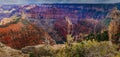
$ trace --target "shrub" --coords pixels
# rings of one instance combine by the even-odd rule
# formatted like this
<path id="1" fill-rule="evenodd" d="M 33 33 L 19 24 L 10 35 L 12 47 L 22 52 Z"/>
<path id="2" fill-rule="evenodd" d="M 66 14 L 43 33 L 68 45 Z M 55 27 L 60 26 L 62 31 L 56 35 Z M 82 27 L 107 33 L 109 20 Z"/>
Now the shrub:
<path id="1" fill-rule="evenodd" d="M 79 43 L 76 45 L 72 45 L 72 47 L 66 47 L 62 49 L 59 49 L 61 50 L 57 53 L 56 57 L 112 57 L 117 56 L 115 55 L 119 53 L 116 51 L 116 46 L 115 45 L 111 46 L 107 43 L 109 42 L 97 42 L 93 40 L 94 41 L 89 41 L 91 40 L 87 41 L 84 41 L 80 43 Z"/>
<path id="2" fill-rule="evenodd" d="M 87 40 L 89 41 L 85 40 L 86 41 L 83 41 L 79 43 L 71 43 L 70 47 L 66 42 L 65 47 L 58 47 L 56 50 L 55 47 L 52 47 L 48 46 L 49 49 L 46 49 L 44 45 L 44 47 L 40 47 L 39 50 L 37 49 L 36 48 L 37 52 L 32 54 L 33 55 L 37 55 L 38 57 L 43 56 L 47 56 L 51 57 L 49 56 L 54 57 L 120 57 L 120 52 L 117 51 L 117 45 L 109 45 L 109 42 L 107 41 L 98 42 L 94 40 Z"/>
<path id="3" fill-rule="evenodd" d="M 94 41 L 88 40 L 88 41 L 84 41 L 80 43 L 77 43 L 71 46 L 72 47 L 66 46 L 65 48 L 59 49 L 60 50 L 56 53 L 55 57 L 111 57 L 120 56 L 118 55 L 119 53 L 120 52 L 116 51 L 117 46 L 116 45 L 110 46 L 108 42 L 107 41 L 105 42 L 99 42 L 92 40 Z"/>
<path id="4" fill-rule="evenodd" d="M 99 33 L 95 34 L 92 33 L 87 36 L 86 39 L 87 40 L 93 40 L 93 39 L 100 42 L 101 41 L 108 41 L 109 39 L 108 35 L 108 31 L 104 31 L 103 33 Z"/>

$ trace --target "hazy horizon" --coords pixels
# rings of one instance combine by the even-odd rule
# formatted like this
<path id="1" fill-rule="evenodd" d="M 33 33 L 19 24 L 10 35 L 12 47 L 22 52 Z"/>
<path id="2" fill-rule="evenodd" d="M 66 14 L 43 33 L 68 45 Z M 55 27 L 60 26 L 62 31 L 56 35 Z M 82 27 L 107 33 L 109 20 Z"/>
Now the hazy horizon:
<path id="1" fill-rule="evenodd" d="M 44 3 L 91 3 L 95 4 L 106 3 L 119 3 L 120 1 L 120 0 L 0 0 L 0 4 L 31 4 Z"/>

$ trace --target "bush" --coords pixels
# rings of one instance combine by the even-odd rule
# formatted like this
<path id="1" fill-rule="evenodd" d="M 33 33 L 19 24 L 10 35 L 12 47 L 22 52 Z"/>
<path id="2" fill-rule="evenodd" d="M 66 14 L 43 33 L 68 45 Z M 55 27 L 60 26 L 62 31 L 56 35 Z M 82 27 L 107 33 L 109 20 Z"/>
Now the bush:
<path id="1" fill-rule="evenodd" d="M 33 56 L 33 54 L 39 56 L 44 56 L 59 57 L 120 57 L 120 54 L 117 50 L 117 45 L 109 45 L 109 42 L 107 41 L 98 42 L 94 40 L 89 40 L 87 41 L 83 41 L 79 43 L 71 43 L 70 47 L 68 44 L 65 44 L 65 47 L 58 47 L 58 49 L 55 49 L 55 47 L 50 47 L 52 46 L 47 47 L 50 49 L 46 49 L 44 45 L 44 47 L 40 47 L 39 50 L 37 49 L 36 48 L 37 52 L 32 54 Z"/>
<path id="2" fill-rule="evenodd" d="M 95 34 L 92 33 L 87 36 L 86 39 L 87 40 L 91 40 L 95 39 L 95 40 L 100 42 L 101 41 L 108 41 L 109 39 L 108 35 L 108 31 L 104 31 L 103 33 L 99 33 Z"/>
<path id="3" fill-rule="evenodd" d="M 30 57 L 35 57 L 33 53 L 30 53 Z"/>
<path id="4" fill-rule="evenodd" d="M 84 41 L 80 43 L 73 44 L 71 47 L 67 46 L 65 48 L 59 49 L 60 50 L 56 53 L 55 57 L 113 57 L 118 56 L 116 57 L 120 56 L 119 52 L 117 51 L 116 50 L 117 46 L 116 45 L 110 46 L 108 42 L 99 42 L 92 40 L 94 41 L 87 40 L 89 41 Z"/>

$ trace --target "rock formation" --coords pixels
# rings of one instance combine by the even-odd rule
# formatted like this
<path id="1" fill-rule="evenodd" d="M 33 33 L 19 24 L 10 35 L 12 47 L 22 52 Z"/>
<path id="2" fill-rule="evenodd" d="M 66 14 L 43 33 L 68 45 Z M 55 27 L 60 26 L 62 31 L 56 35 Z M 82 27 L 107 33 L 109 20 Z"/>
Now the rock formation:
<path id="1" fill-rule="evenodd" d="M 109 25 L 108 29 L 109 33 L 108 31 L 110 41 L 112 41 L 114 43 L 118 43 L 116 44 L 120 43 L 120 35 L 116 35 L 120 33 L 120 11 L 116 8 L 115 8 L 110 12 L 109 17 L 110 18 L 112 19 Z"/>
<path id="2" fill-rule="evenodd" d="M 13 49 L 9 47 L 4 45 L 5 44 L 0 43 L 0 57 L 29 57 L 29 55 L 27 54 L 23 54 L 21 51 Z"/>
<path id="3" fill-rule="evenodd" d="M 43 28 L 37 26 L 25 19 L 23 19 L 19 18 L 18 20 L 13 23 L 7 23 L 3 26 L 0 26 L 0 42 L 4 43 L 2 44 L 6 44 L 6 45 L 16 49 L 21 49 L 22 47 L 36 45 L 40 44 L 44 44 L 45 43 L 45 39 L 49 40 L 50 45 L 52 43 L 53 45 L 53 41 L 55 43 L 53 39 L 49 35 Z"/>

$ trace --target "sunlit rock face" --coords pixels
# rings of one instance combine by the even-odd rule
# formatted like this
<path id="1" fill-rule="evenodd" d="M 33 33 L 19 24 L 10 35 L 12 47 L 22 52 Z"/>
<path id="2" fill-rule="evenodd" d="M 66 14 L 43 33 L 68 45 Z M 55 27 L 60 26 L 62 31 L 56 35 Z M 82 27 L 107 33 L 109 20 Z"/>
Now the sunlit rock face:
<path id="1" fill-rule="evenodd" d="M 5 24 L 10 22 L 11 20 L 9 18 L 5 18 L 1 20 L 0 25 L 5 25 Z"/>
<path id="2" fill-rule="evenodd" d="M 9 18 L 3 18 L 0 22 L 1 27 L 2 25 L 6 25 L 11 23 L 16 22 L 17 19 L 19 19 L 19 17 L 13 16 Z"/>
<path id="3" fill-rule="evenodd" d="M 13 49 L 1 43 L 0 44 L 0 56 L 3 57 L 29 57 L 29 55 L 27 54 L 23 54 L 21 51 Z"/>
<path id="4" fill-rule="evenodd" d="M 119 37 L 120 31 L 120 10 L 118 10 L 115 6 L 115 9 L 114 7 L 108 15 L 108 18 L 112 19 L 111 20 L 108 30 L 109 32 L 108 31 L 109 35 L 109 40 L 116 44 L 120 44 L 120 35 Z"/>

